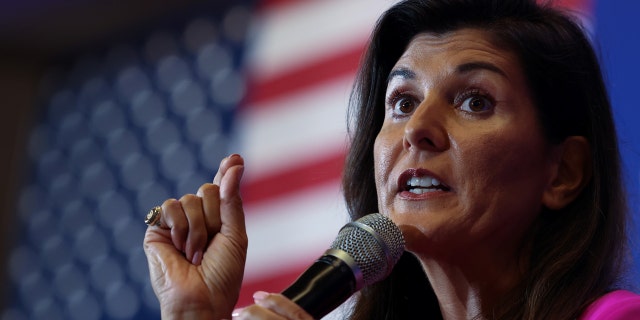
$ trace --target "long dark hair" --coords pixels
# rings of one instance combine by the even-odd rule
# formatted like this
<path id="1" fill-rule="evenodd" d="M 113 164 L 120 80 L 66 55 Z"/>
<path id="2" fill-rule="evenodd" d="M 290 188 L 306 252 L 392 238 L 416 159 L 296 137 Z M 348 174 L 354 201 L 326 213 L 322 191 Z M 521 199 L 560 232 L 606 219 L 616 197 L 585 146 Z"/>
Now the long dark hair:
<path id="1" fill-rule="evenodd" d="M 387 76 L 413 37 L 422 32 L 441 34 L 465 28 L 485 30 L 495 45 L 515 53 L 527 79 L 545 135 L 550 143 L 559 143 L 569 136 L 584 136 L 590 144 L 593 172 L 590 181 L 575 201 L 559 211 L 543 210 L 538 219 L 531 243 L 530 267 L 519 285 L 498 304 L 481 316 L 494 319 L 570 319 L 578 317 L 588 303 L 615 287 L 621 273 L 626 249 L 626 208 L 616 134 L 610 104 L 597 57 L 585 32 L 575 18 L 551 5 L 530 0 L 407 0 L 397 4 L 384 13 L 376 25 L 353 89 L 350 107 L 350 146 L 343 178 L 343 189 L 350 216 L 354 219 L 371 212 L 378 212 L 373 167 L 373 144 L 384 118 L 383 105 Z M 436 319 L 441 317 L 436 297 L 418 262 L 411 254 L 406 253 L 387 280 L 361 290 L 353 310 L 352 319 L 405 319 L 417 315 Z"/>

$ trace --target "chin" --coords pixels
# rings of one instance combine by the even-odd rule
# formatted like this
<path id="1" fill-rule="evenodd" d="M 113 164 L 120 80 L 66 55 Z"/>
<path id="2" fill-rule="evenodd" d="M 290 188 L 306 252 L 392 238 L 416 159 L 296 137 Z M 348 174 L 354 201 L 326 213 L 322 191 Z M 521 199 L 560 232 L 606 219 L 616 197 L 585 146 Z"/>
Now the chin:
<path id="1" fill-rule="evenodd" d="M 428 248 L 431 242 L 425 233 L 414 225 L 398 224 L 398 226 L 402 232 L 403 236 L 405 240 L 405 244 L 406 250 L 410 252 L 415 253 L 421 252 Z"/>

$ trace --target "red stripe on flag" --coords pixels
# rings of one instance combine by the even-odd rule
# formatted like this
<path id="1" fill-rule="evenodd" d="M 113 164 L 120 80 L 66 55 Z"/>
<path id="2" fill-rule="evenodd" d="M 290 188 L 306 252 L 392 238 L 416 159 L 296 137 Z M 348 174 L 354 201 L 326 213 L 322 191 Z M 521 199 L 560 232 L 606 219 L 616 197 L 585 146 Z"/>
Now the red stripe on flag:
<path id="1" fill-rule="evenodd" d="M 254 203 L 277 197 L 279 197 L 302 190 L 325 183 L 334 181 L 340 178 L 343 167 L 345 154 L 342 151 L 314 161 L 307 161 L 289 170 L 250 181 L 243 186 L 242 193 L 244 203 Z"/>
<path id="2" fill-rule="evenodd" d="M 344 50 L 332 55 L 329 55 L 317 61 L 311 62 L 302 67 L 280 75 L 250 84 L 250 88 L 245 105 L 253 106 L 267 100 L 276 99 L 283 96 L 291 94 L 292 92 L 301 91 L 335 79 L 344 75 L 355 74 L 366 45 L 362 43 L 358 45 Z"/>

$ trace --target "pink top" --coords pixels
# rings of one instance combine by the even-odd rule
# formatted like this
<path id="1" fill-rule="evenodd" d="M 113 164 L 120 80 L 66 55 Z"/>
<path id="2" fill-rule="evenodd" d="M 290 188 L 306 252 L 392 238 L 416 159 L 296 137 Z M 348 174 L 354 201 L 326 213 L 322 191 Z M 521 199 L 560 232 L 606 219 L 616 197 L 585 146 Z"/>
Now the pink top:
<path id="1" fill-rule="evenodd" d="M 580 316 L 579 320 L 617 320 L 640 319 L 640 295 L 634 293 L 629 291 L 622 290 L 618 290 L 609 293 L 601 297 L 588 306 L 584 313 Z"/>

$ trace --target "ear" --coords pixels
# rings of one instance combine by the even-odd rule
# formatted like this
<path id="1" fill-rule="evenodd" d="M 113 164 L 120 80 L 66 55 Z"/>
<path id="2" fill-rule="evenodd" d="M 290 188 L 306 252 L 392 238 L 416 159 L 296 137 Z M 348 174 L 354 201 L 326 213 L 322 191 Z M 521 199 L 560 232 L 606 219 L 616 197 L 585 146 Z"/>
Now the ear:
<path id="1" fill-rule="evenodd" d="M 570 136 L 563 141 L 560 145 L 554 147 L 553 171 L 549 182 L 543 194 L 542 203 L 548 208 L 554 210 L 558 210 L 564 207 L 570 203 L 576 198 L 591 179 L 592 169 L 590 146 L 585 137 L 579 136 Z"/>

